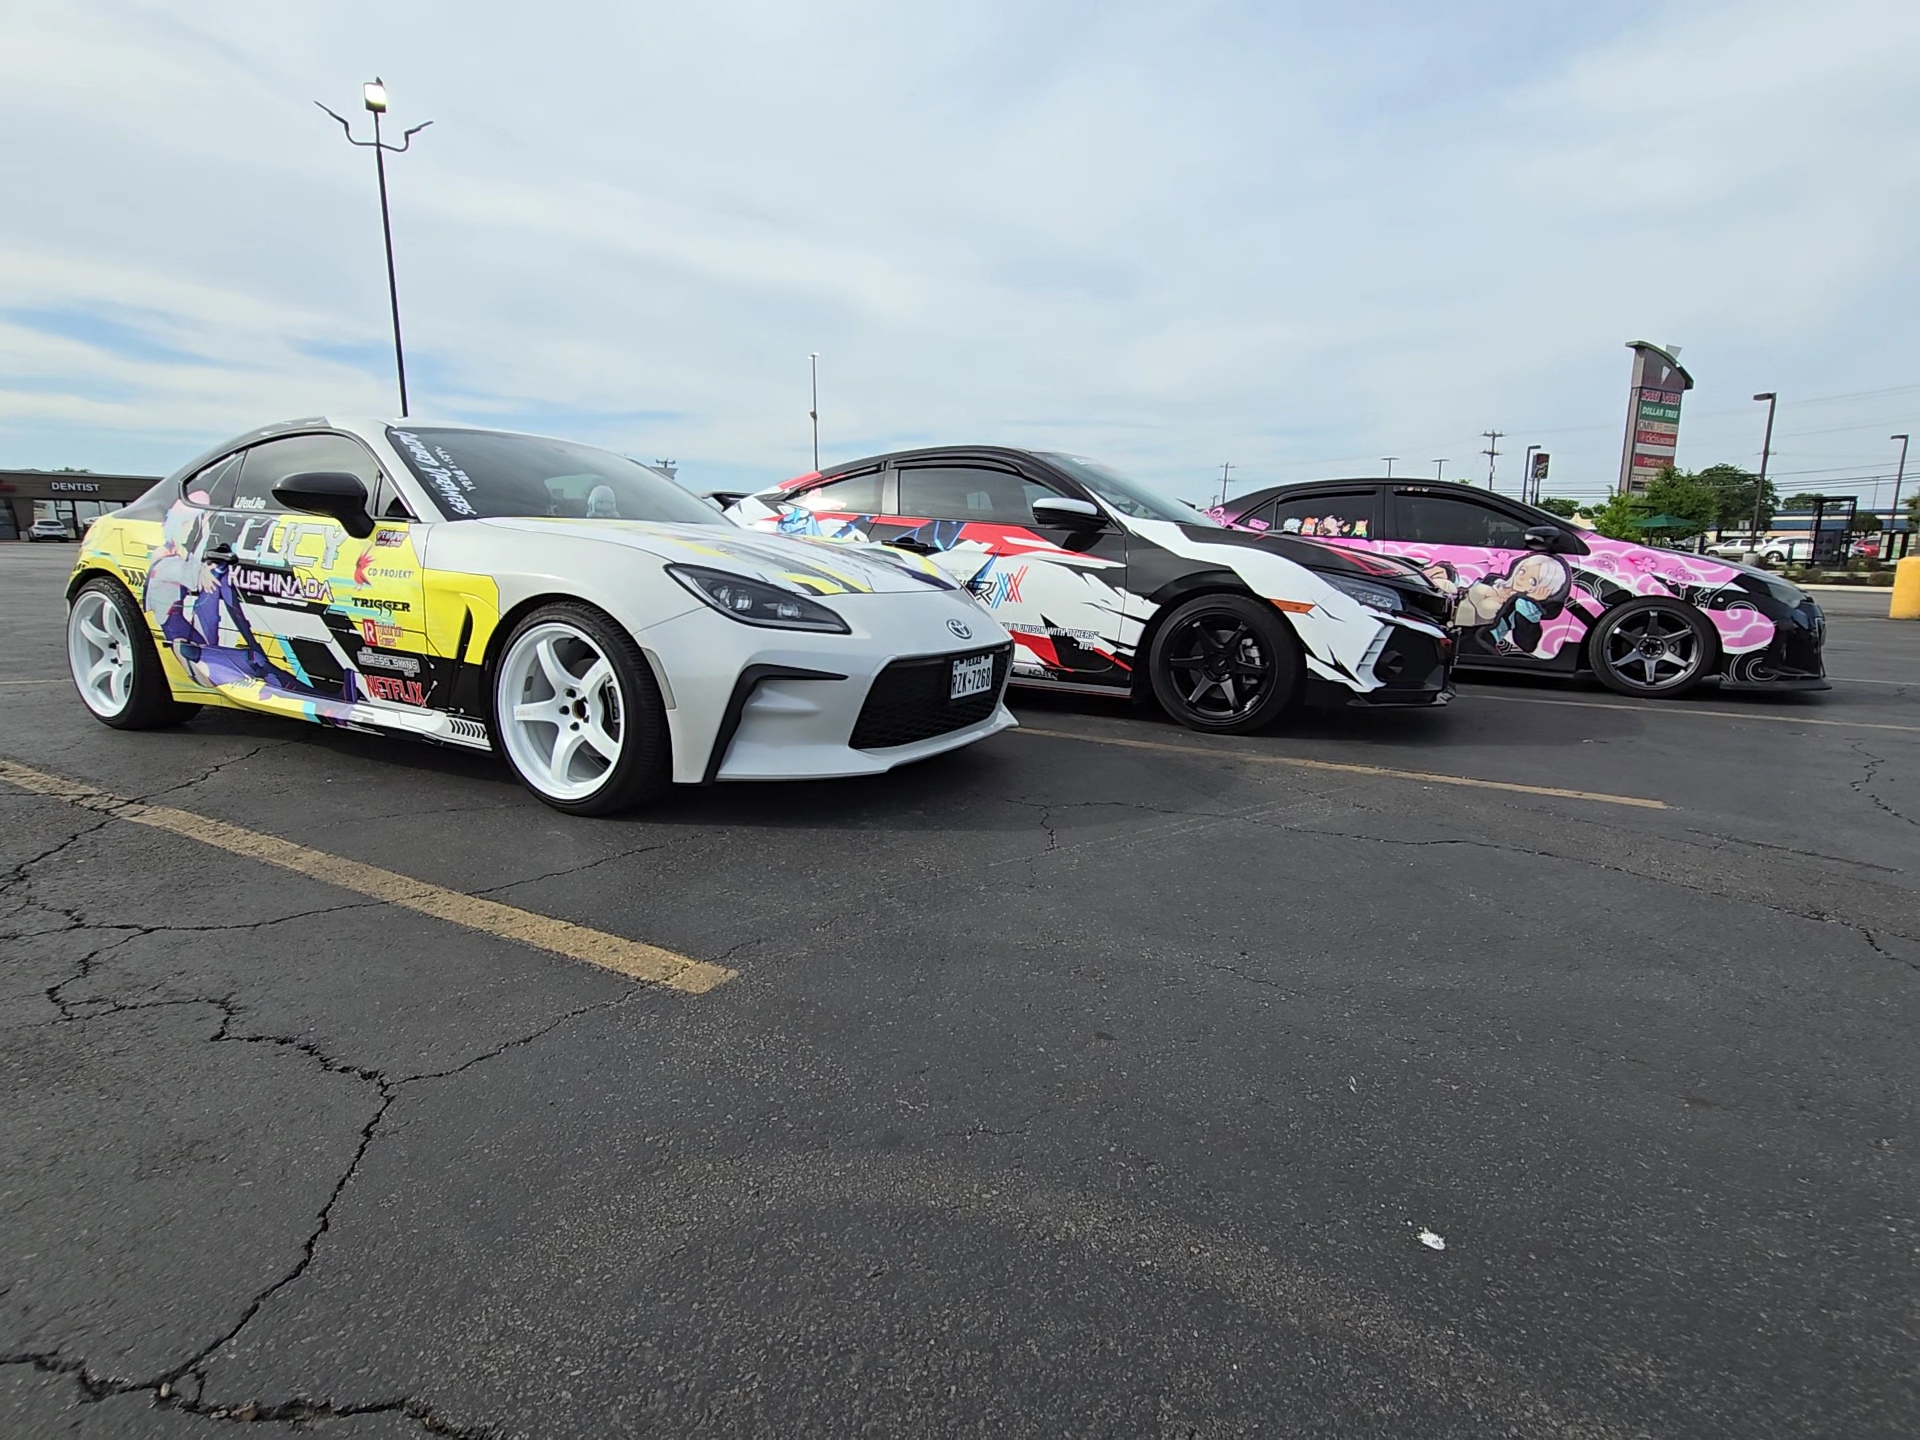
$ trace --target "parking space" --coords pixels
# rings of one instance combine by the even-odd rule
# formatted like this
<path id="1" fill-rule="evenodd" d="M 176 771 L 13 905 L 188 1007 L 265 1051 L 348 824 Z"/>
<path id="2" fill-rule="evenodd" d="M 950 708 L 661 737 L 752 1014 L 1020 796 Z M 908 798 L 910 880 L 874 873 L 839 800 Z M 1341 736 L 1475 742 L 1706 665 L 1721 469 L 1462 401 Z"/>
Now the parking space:
<path id="1" fill-rule="evenodd" d="M 1830 694 L 1642 703 L 1571 685 L 1470 682 L 1442 713 L 1315 713 L 1263 737 L 1207 738 L 1125 707 L 1022 699 L 1020 730 L 873 781 L 683 789 L 631 819 L 576 821 L 541 806 L 489 759 L 212 711 L 178 731 L 122 735 L 87 718 L 64 675 L 61 586 L 72 553 L 18 546 L 0 552 L 0 912 L 5 1276 L 0 1276 L 0 1434 L 195 1435 L 247 1418 L 347 1435 L 844 1434 L 1905 1436 L 1920 1422 L 1911 1372 L 1920 908 L 1920 626 L 1884 621 L 1884 597 L 1828 596 Z"/>

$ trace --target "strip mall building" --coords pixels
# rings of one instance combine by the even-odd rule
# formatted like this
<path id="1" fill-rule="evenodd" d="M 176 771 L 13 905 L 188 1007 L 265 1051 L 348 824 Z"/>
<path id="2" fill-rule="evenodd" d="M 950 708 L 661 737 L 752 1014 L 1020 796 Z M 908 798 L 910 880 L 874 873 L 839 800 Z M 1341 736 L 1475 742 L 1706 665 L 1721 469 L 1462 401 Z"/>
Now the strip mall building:
<path id="1" fill-rule="evenodd" d="M 126 505 L 152 487 L 160 477 L 63 472 L 0 470 L 0 542 L 24 539 L 35 520 L 56 519 L 64 524 L 69 538 L 77 538 L 84 525 L 101 514 Z"/>

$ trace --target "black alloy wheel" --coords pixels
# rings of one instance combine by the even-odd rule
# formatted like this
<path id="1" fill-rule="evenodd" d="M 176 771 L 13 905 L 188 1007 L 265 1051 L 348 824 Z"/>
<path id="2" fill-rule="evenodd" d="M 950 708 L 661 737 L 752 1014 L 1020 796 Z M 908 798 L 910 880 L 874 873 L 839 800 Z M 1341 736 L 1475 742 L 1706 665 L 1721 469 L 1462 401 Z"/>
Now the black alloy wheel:
<path id="1" fill-rule="evenodd" d="M 1190 728 L 1217 733 L 1246 733 L 1276 721 L 1302 690 L 1303 657 L 1298 641 L 1269 604 L 1249 596 L 1213 594 L 1190 600 L 1173 611 L 1157 632 L 1148 665 L 1154 694 L 1168 714 Z"/>
<path id="2" fill-rule="evenodd" d="M 1596 678 L 1615 692 L 1645 698 L 1670 698 L 1685 694 L 1718 669 L 1720 657 L 1719 641 L 1711 625 L 1697 609 L 1678 600 L 1645 596 L 1609 610 L 1595 626 L 1590 639 L 1589 660 Z"/>

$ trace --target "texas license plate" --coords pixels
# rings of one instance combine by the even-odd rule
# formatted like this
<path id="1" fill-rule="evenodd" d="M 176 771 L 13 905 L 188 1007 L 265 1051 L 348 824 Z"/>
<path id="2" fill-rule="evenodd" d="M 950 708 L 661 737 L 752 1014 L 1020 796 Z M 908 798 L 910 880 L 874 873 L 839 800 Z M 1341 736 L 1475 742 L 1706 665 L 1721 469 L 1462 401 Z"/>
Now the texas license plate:
<path id="1" fill-rule="evenodd" d="M 950 700 L 957 700 L 989 691 L 993 682 L 993 656 L 988 654 L 953 660 L 951 671 Z"/>

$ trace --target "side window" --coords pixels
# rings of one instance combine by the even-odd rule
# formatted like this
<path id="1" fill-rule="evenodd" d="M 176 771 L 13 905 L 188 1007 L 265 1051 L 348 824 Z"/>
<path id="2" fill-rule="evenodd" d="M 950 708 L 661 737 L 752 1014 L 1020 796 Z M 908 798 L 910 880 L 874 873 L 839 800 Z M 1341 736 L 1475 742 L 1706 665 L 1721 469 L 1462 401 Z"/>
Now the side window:
<path id="1" fill-rule="evenodd" d="M 899 513 L 904 517 L 1022 526 L 1033 525 L 1032 501 L 1057 493 L 1052 489 L 1007 471 L 958 466 L 904 467 L 899 473 Z"/>
<path id="2" fill-rule="evenodd" d="M 184 498 L 191 504 L 213 508 L 225 508 L 231 505 L 236 481 L 241 468 L 242 456 L 234 455 L 214 463 L 188 479 L 182 487 Z"/>
<path id="3" fill-rule="evenodd" d="M 1473 500 L 1429 493 L 1401 492 L 1396 495 L 1397 539 L 1430 544 L 1509 549 L 1525 549 L 1525 525 L 1507 514 Z"/>
<path id="4" fill-rule="evenodd" d="M 877 469 L 863 474 L 835 480 L 808 490 L 795 498 L 795 503 L 814 513 L 829 512 L 874 516 L 882 511 L 881 489 L 882 473 Z"/>
<path id="5" fill-rule="evenodd" d="M 1275 510 L 1277 502 L 1269 501 L 1242 514 L 1233 523 L 1241 527 L 1254 530 L 1267 530 L 1273 527 Z"/>
<path id="6" fill-rule="evenodd" d="M 1359 539 L 1378 538 L 1371 535 L 1375 506 L 1374 491 L 1324 493 L 1294 498 L 1281 498 L 1268 510 L 1261 512 L 1270 529 L 1280 533 Z"/>
<path id="7" fill-rule="evenodd" d="M 371 505 L 383 476 L 371 454 L 356 442 L 339 435 L 304 435 L 268 440 L 247 450 L 230 507 L 244 511 L 282 512 L 284 508 L 272 496 L 273 487 L 288 476 L 309 471 L 341 471 L 357 475 L 366 484 Z"/>

